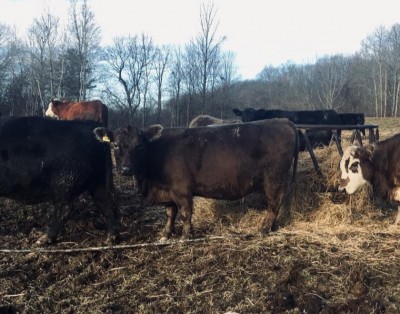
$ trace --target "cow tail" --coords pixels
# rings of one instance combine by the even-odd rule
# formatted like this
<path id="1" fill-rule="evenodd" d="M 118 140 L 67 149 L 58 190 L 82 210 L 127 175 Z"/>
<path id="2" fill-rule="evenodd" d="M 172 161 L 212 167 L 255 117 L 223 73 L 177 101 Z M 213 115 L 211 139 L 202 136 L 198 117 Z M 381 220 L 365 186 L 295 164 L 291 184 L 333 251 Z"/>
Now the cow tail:
<path id="1" fill-rule="evenodd" d="M 297 170 L 298 159 L 299 155 L 299 132 L 298 132 L 296 127 L 294 127 L 295 135 L 295 149 L 294 154 L 293 167 L 292 171 L 293 171 L 292 175 L 291 184 L 294 182 Z"/>

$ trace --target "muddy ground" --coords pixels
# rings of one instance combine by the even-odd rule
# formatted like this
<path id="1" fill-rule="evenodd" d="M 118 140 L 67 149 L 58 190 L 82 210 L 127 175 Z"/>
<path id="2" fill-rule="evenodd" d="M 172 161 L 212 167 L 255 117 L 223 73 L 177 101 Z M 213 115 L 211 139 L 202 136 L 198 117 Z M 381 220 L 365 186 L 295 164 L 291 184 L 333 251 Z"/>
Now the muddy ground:
<path id="1" fill-rule="evenodd" d="M 119 194 L 122 222 L 122 239 L 119 246 L 112 249 L 105 246 L 106 237 L 104 219 L 96 212 L 90 199 L 84 196 L 80 198 L 76 212 L 66 226 L 57 244 L 37 250 L 32 246 L 45 229 L 48 204 L 33 206 L 22 205 L 6 199 L 0 199 L 0 257 L 0 313 L 222 313 L 233 311 L 239 313 L 400 313 L 400 229 L 390 226 L 396 213 L 395 207 L 372 198 L 370 190 L 366 189 L 357 195 L 351 197 L 333 192 L 333 187 L 338 178 L 337 165 L 339 158 L 335 146 L 316 151 L 325 178 L 319 178 L 313 170 L 309 156 L 302 152 L 295 189 L 291 224 L 264 237 L 257 235 L 257 226 L 263 216 L 262 197 L 255 195 L 233 202 L 217 201 L 195 198 L 194 227 L 196 241 L 180 243 L 177 238 L 166 244 L 157 243 L 165 220 L 163 207 L 145 207 L 139 195 L 134 192 L 130 178 L 115 177 L 115 181 Z M 390 124 L 390 131 L 399 126 Z M 4 249 L 17 250 L 8 253 Z"/>

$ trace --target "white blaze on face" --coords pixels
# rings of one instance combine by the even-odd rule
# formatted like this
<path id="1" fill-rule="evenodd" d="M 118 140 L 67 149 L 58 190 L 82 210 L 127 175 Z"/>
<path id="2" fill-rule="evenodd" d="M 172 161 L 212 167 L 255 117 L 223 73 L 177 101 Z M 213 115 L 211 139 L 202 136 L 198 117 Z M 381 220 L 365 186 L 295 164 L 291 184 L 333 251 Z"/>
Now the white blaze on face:
<path id="1" fill-rule="evenodd" d="M 363 176 L 360 160 L 358 158 L 354 158 L 354 154 L 357 149 L 360 149 L 356 146 L 350 146 L 346 148 L 346 149 L 340 162 L 341 176 L 341 181 L 340 185 L 339 190 L 345 190 L 348 194 L 352 194 L 358 190 L 361 187 L 367 183 Z"/>
<path id="2" fill-rule="evenodd" d="M 53 106 L 52 102 L 50 102 L 47 110 L 45 113 L 45 115 L 49 117 L 56 118 L 58 119 L 59 118 L 53 111 Z"/>

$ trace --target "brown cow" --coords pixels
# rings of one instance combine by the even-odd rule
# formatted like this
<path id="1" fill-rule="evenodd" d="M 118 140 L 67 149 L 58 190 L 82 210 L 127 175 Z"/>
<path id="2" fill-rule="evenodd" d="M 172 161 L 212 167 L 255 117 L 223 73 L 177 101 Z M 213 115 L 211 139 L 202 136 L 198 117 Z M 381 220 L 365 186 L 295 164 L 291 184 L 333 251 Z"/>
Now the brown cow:
<path id="1" fill-rule="evenodd" d="M 108 110 L 107 106 L 103 104 L 100 100 L 86 101 L 74 102 L 55 100 L 52 99 L 45 114 L 47 116 L 56 118 L 62 120 L 93 120 L 101 123 L 107 127 L 108 125 Z"/>
<path id="2" fill-rule="evenodd" d="M 190 237 L 192 230 L 191 220 L 194 196 L 230 200 L 237 199 L 254 192 L 264 192 L 269 210 L 262 222 L 260 230 L 264 233 L 276 228 L 289 216 L 290 189 L 296 168 L 298 153 L 298 133 L 293 123 L 286 119 L 273 119 L 242 124 L 197 128 L 176 128 L 164 129 L 159 125 L 155 125 L 146 130 L 140 130 L 131 126 L 120 128 L 113 132 L 104 128 L 96 128 L 94 132 L 100 141 L 111 142 L 115 150 L 118 167 L 124 175 L 132 175 L 137 179 L 139 190 L 150 204 L 162 204 L 170 206 L 167 210 L 167 221 L 162 240 L 169 238 L 174 231 L 175 220 L 179 208 L 183 222 L 183 238 Z M 292 163 L 294 165 L 292 176 L 290 171 Z"/>
<path id="3" fill-rule="evenodd" d="M 398 204 L 398 212 L 394 224 L 396 225 L 400 223 L 400 133 L 390 138 L 365 147 L 351 146 L 347 147 L 340 162 L 341 174 L 341 180 L 339 190 L 345 190 L 347 193 L 352 194 L 357 191 L 360 187 L 368 183 L 372 185 L 374 193 L 375 194 L 385 200 L 394 202 Z"/>
<path id="4" fill-rule="evenodd" d="M 243 123 L 239 120 L 225 120 L 221 119 L 208 115 L 199 115 L 192 120 L 189 125 L 189 128 L 200 127 L 216 125 L 233 124 Z"/>

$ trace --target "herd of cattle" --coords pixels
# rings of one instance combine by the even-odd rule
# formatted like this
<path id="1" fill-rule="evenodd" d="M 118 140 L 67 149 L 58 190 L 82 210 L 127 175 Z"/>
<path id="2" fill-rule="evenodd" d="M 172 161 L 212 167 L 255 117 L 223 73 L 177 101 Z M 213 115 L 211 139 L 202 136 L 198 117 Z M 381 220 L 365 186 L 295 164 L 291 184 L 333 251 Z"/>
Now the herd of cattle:
<path id="1" fill-rule="evenodd" d="M 290 217 L 291 189 L 295 176 L 301 141 L 296 124 L 355 125 L 364 124 L 364 114 L 339 114 L 332 110 L 296 111 L 252 109 L 232 110 L 241 120 L 226 121 L 208 116 L 197 116 L 187 128 L 164 128 L 160 125 L 152 125 L 145 131 L 129 125 L 112 131 L 107 128 L 107 107 L 99 101 L 79 103 L 52 101 L 45 115 L 58 118 L 57 120 L 44 117 L 1 117 L 0 122 L 0 196 L 28 203 L 53 202 L 46 235 L 38 239 L 38 244 L 54 242 L 68 217 L 73 211 L 74 199 L 87 190 L 98 210 L 106 217 L 110 244 L 118 239 L 120 226 L 116 190 L 113 184 L 113 177 L 111 151 L 115 157 L 115 166 L 120 174 L 134 177 L 139 190 L 148 204 L 165 204 L 167 218 L 162 239 L 168 239 L 175 231 L 175 221 L 179 211 L 183 225 L 182 238 L 189 238 L 193 230 L 191 221 L 194 196 L 228 200 L 237 199 L 254 192 L 264 193 L 268 209 L 260 226 L 260 232 L 266 233 L 288 223 Z M 348 146 L 340 162 L 341 178 L 339 189 L 351 194 L 368 182 L 372 184 L 375 193 L 389 201 L 400 202 L 400 134 L 366 147 Z M 320 135 L 313 137 L 322 144 Z M 399 212 L 394 223 L 400 223 Z"/>

